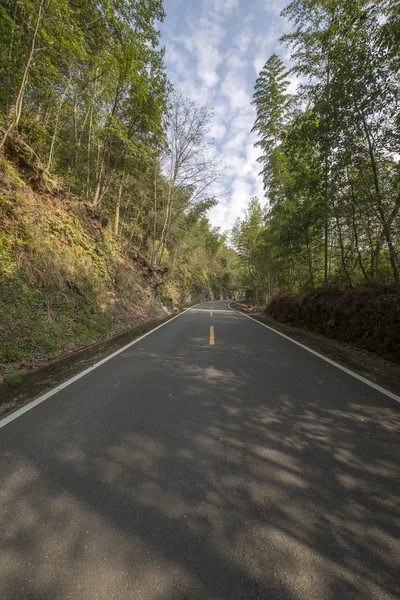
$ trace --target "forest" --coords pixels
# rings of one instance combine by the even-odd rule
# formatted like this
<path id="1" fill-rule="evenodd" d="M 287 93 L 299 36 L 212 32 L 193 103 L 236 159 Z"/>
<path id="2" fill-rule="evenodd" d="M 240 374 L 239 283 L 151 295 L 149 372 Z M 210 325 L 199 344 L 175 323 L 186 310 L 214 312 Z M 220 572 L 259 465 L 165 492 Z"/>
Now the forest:
<path id="1" fill-rule="evenodd" d="M 210 129 L 212 110 L 178 94 L 167 78 L 159 27 L 165 16 L 161 0 L 84 0 L 6 0 L 0 3 L 0 262 L 1 360 L 7 372 L 8 366 L 25 362 L 32 369 L 32 357 L 53 356 L 163 313 L 162 304 L 170 311 L 201 299 L 227 296 L 235 286 L 236 252 L 226 244 L 226 236 L 210 224 L 206 213 L 217 203 L 213 189 L 222 169 L 213 156 Z"/>
<path id="2" fill-rule="evenodd" d="M 212 112 L 209 106 L 200 106 L 174 92 L 167 78 L 157 24 L 165 18 L 161 0 L 88 1 L 77 3 L 66 0 L 10 0 L 0 6 L 1 79 L 0 100 L 2 124 L 0 145 L 10 157 L 26 142 L 32 154 L 30 162 L 50 191 L 58 178 L 69 192 L 104 215 L 115 236 L 147 258 L 153 267 L 168 267 L 168 281 L 177 283 L 182 292 L 203 291 L 215 285 L 221 293 L 224 265 L 230 256 L 223 256 L 224 238 L 207 223 L 207 210 L 215 203 L 212 186 L 219 174 L 219 168 L 210 156 L 211 141 L 209 128 Z"/>
<path id="3" fill-rule="evenodd" d="M 343 288 L 372 283 L 399 284 L 400 202 L 400 138 L 399 134 L 400 10 L 398 3 L 392 0 L 373 2 L 362 0 L 351 2 L 294 0 L 281 13 L 292 24 L 292 32 L 281 39 L 282 53 L 290 51 L 290 72 L 276 53 L 269 57 L 257 78 L 253 102 L 256 112 L 254 130 L 258 136 L 259 159 L 265 193 L 269 201 L 265 209 L 256 197 L 250 200 L 244 217 L 236 222 L 231 237 L 240 256 L 249 296 L 258 304 L 263 304 L 275 293 L 302 294 L 317 286 Z M 289 93 L 290 78 L 294 74 L 298 83 L 295 93 Z"/>

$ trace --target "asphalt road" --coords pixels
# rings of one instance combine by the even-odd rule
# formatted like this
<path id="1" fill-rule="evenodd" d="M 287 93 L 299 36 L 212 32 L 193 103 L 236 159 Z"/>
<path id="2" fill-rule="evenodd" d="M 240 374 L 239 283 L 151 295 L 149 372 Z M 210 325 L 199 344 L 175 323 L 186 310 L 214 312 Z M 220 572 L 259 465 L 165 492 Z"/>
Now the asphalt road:
<path id="1" fill-rule="evenodd" d="M 400 595 L 399 420 L 400 404 L 253 321 L 229 310 L 225 301 L 196 306 L 0 429 L 0 599 L 5 600 L 231 600 L 276 599 L 299 600 L 393 600 Z"/>

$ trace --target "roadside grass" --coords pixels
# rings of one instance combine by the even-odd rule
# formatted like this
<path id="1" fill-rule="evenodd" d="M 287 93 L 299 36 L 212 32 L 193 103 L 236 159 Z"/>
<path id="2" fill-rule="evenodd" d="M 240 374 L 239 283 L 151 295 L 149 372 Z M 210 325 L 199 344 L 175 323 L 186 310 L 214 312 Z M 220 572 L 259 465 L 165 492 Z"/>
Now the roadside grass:
<path id="1" fill-rule="evenodd" d="M 19 386 L 22 382 L 24 377 L 26 374 L 26 370 L 21 369 L 19 370 L 15 370 L 10 372 L 6 374 L 3 381 L 11 387 L 15 387 Z"/>

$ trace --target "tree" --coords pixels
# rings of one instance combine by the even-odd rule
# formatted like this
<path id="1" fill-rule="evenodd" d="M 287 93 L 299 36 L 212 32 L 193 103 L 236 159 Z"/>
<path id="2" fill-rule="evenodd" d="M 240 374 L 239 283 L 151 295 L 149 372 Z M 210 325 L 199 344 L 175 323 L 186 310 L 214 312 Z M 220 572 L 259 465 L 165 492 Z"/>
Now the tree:
<path id="1" fill-rule="evenodd" d="M 270 206 L 258 238 L 260 255 L 272 271 L 273 286 L 297 293 L 316 285 L 351 286 L 362 281 L 399 282 L 399 238 L 400 185 L 398 119 L 398 99 L 399 89 L 397 40 L 399 11 L 396 4 L 388 0 L 373 3 L 367 0 L 352 2 L 294 0 L 282 12 L 295 25 L 292 32 L 281 39 L 291 50 L 292 71 L 302 78 L 295 96 L 289 99 L 286 94 L 285 69 L 277 57 L 271 57 L 258 77 L 253 104 L 257 107 L 257 118 L 254 129 L 261 136 L 258 145 L 263 148 L 264 181 Z M 236 227 L 242 232 L 246 221 L 245 217 Z M 279 162 L 273 155 L 277 148 Z M 283 165 L 279 173 L 276 164 Z M 260 278 L 259 289 L 264 289 Z"/>
<path id="2" fill-rule="evenodd" d="M 210 134 L 211 109 L 208 105 L 200 106 L 193 101 L 180 95 L 172 94 L 171 107 L 167 136 L 168 140 L 168 147 L 162 159 L 162 164 L 168 186 L 165 216 L 160 239 L 155 252 L 154 261 L 159 264 L 162 260 L 171 228 L 176 219 L 185 211 L 213 194 L 213 186 L 221 176 L 221 170 L 213 152 L 213 144 Z"/>
<path id="3" fill-rule="evenodd" d="M 252 300 L 257 303 L 264 301 L 267 290 L 270 291 L 270 262 L 266 258 L 266 253 L 265 240 L 263 236 L 264 228 L 264 214 L 259 201 L 258 197 L 252 197 L 249 202 L 243 219 L 238 219 L 233 228 L 231 234 L 232 241 L 244 269 L 243 285 L 248 289 L 252 289 Z"/>
<path id="4" fill-rule="evenodd" d="M 262 150 L 262 154 L 258 160 L 263 166 L 261 173 L 263 179 L 264 189 L 268 195 L 271 204 L 283 199 L 283 193 L 282 189 L 285 169 L 284 156 L 280 148 L 285 135 L 286 125 L 288 121 L 291 102 L 291 98 L 286 92 L 290 83 L 287 78 L 288 74 L 282 60 L 274 53 L 266 62 L 256 81 L 253 103 L 256 109 L 257 116 L 252 131 L 258 133 L 259 139 L 255 146 Z"/>
<path id="5" fill-rule="evenodd" d="M 321 143 L 326 156 L 324 170 L 326 209 L 326 235 L 328 227 L 330 195 L 329 177 L 335 162 L 346 151 L 351 133 L 352 144 L 367 155 L 369 164 L 363 177 L 368 178 L 372 175 L 375 210 L 382 227 L 394 281 L 399 282 L 398 255 L 394 245 L 391 214 L 397 215 L 399 210 L 398 195 L 394 187 L 389 193 L 390 198 L 383 192 L 381 171 L 388 159 L 393 160 L 399 139 L 395 134 L 398 79 L 397 84 L 390 51 L 380 43 L 382 28 L 387 24 L 381 19 L 382 13 L 365 0 L 339 6 L 335 1 L 310 3 L 306 0 L 295 0 L 284 10 L 284 14 L 297 23 L 295 32 L 283 38 L 294 48 L 295 71 L 310 79 L 307 88 L 308 98 L 313 102 L 321 123 Z M 327 279 L 327 259 L 326 255 L 325 279 Z M 327 255 L 327 242 L 324 249 Z"/>
<path id="6" fill-rule="evenodd" d="M 231 283 L 229 265 L 234 262 L 222 234 L 208 223 L 207 212 L 216 202 L 213 187 L 220 173 L 209 131 L 212 112 L 209 106 L 203 107 L 173 92 L 165 71 L 164 54 L 157 25 L 165 16 L 161 0 L 87 0 L 83 2 L 68 0 L 4 0 L 0 6 L 0 77 L 4 84 L 0 88 L 0 143 L 5 157 L 23 163 L 38 181 L 56 181 L 82 203 L 81 211 L 100 220 L 110 243 L 127 257 L 134 257 L 165 278 L 165 285 L 174 288 L 174 296 L 188 297 L 193 293 L 219 296 Z"/>

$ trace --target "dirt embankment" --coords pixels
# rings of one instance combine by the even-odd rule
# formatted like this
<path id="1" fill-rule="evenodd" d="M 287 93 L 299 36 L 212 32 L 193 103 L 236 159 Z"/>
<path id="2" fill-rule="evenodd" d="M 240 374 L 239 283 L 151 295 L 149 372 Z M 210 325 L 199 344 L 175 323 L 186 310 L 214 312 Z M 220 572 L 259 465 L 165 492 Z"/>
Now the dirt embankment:
<path id="1" fill-rule="evenodd" d="M 61 186 L 44 181 L 38 169 L 34 179 L 24 163 L 17 165 L 0 157 L 0 382 L 5 379 L 9 384 L 17 384 L 24 372 L 44 366 L 48 361 L 148 321 L 165 315 L 157 298 L 164 273 L 151 267 L 143 256 L 117 239 L 107 225 L 107 218 L 98 210 L 63 191 Z M 38 185 L 40 179 L 47 185 Z"/>
<path id="2" fill-rule="evenodd" d="M 265 314 L 279 322 L 320 334 L 330 339 L 349 344 L 362 350 L 370 352 L 387 360 L 400 364 L 400 285 L 390 285 L 372 284 L 341 290 L 329 288 L 319 288 L 311 290 L 304 296 L 279 296 L 273 299 L 265 310 Z"/>

